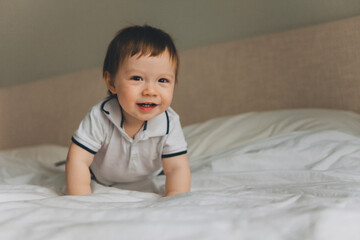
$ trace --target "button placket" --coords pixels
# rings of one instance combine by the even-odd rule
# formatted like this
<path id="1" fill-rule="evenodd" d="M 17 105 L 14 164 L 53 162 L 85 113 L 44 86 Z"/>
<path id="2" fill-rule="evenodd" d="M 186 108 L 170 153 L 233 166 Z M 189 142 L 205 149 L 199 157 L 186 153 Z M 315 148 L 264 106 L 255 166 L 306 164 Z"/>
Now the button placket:
<path id="1" fill-rule="evenodd" d="M 137 166 L 138 157 L 138 153 L 137 149 L 136 142 L 134 142 L 131 144 L 130 159 L 130 165 L 133 169 L 134 168 Z"/>

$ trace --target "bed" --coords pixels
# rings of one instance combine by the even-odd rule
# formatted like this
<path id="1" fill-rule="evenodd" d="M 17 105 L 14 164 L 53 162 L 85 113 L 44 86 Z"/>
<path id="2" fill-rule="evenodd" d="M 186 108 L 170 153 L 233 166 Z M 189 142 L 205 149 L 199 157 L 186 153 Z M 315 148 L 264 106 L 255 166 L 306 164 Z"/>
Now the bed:
<path id="1" fill-rule="evenodd" d="M 182 51 L 179 84 L 176 89 L 173 107 L 181 117 L 187 142 L 192 176 L 192 192 L 164 198 L 164 175 L 157 176 L 142 182 L 108 187 L 92 182 L 93 195 L 66 196 L 64 166 L 54 166 L 65 159 L 71 135 L 90 106 L 106 96 L 106 91 L 98 68 L 42 80 L 27 84 L 0 89 L 0 239 L 277 239 L 360 239 L 360 67 L 360 16 L 348 19 L 262 36 Z"/>

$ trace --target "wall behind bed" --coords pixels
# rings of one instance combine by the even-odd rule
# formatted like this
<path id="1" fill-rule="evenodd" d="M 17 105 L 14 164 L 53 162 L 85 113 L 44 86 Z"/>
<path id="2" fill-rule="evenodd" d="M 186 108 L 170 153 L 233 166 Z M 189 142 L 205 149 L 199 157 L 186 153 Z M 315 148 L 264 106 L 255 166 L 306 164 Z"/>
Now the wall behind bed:
<path id="1" fill-rule="evenodd" d="M 176 42 L 177 48 L 183 50 L 215 43 L 298 28 L 360 15 L 360 0 L 341 1 L 337 0 L 293 0 L 289 1 L 279 0 L 184 0 L 178 1 L 150 0 L 101 0 L 63 0 L 59 1 L 39 0 L 0 0 L 0 87 L 14 85 L 101 66 L 108 43 L 118 29 L 131 24 L 150 24 L 169 32 Z"/>
<path id="2" fill-rule="evenodd" d="M 343 109 L 360 112 L 360 16 L 348 19 L 257 37 L 207 46 L 182 52 L 181 59 L 180 79 L 173 106 L 182 118 L 184 125 L 221 116 L 251 111 L 259 111 L 292 108 L 320 108 Z"/>
<path id="3" fill-rule="evenodd" d="M 173 106 L 180 115 L 184 126 L 211 118 L 250 111 L 270 110 L 288 108 L 320 107 L 324 108 L 345 109 L 360 112 L 360 99 L 359 95 L 360 85 L 360 16 L 338 21 L 295 30 L 213 45 L 181 51 L 181 65 L 178 84 L 174 99 Z M 90 107 L 106 95 L 106 90 L 101 75 L 101 69 L 96 68 L 79 72 L 16 86 L 0 88 L 0 149 L 21 146 L 49 143 L 68 145 L 73 132 Z"/>

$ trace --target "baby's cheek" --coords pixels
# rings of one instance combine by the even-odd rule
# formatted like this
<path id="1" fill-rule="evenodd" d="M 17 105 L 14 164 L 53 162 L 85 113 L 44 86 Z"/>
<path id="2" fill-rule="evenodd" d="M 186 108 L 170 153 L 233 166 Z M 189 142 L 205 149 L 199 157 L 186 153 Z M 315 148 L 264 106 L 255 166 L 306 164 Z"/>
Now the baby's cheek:
<path id="1" fill-rule="evenodd" d="M 172 94 L 168 94 L 167 96 L 163 98 L 163 103 L 166 107 L 166 108 L 170 106 L 173 98 L 173 95 Z"/>

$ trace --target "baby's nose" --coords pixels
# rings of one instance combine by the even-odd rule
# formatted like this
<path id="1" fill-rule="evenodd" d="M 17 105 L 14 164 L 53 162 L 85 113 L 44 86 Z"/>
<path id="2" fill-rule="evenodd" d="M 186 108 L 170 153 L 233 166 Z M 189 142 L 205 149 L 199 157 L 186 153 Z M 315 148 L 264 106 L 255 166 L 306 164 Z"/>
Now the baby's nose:
<path id="1" fill-rule="evenodd" d="M 149 83 L 150 84 L 146 84 L 144 89 L 143 91 L 143 95 L 153 95 L 151 96 L 157 95 L 156 87 L 153 84 Z"/>

